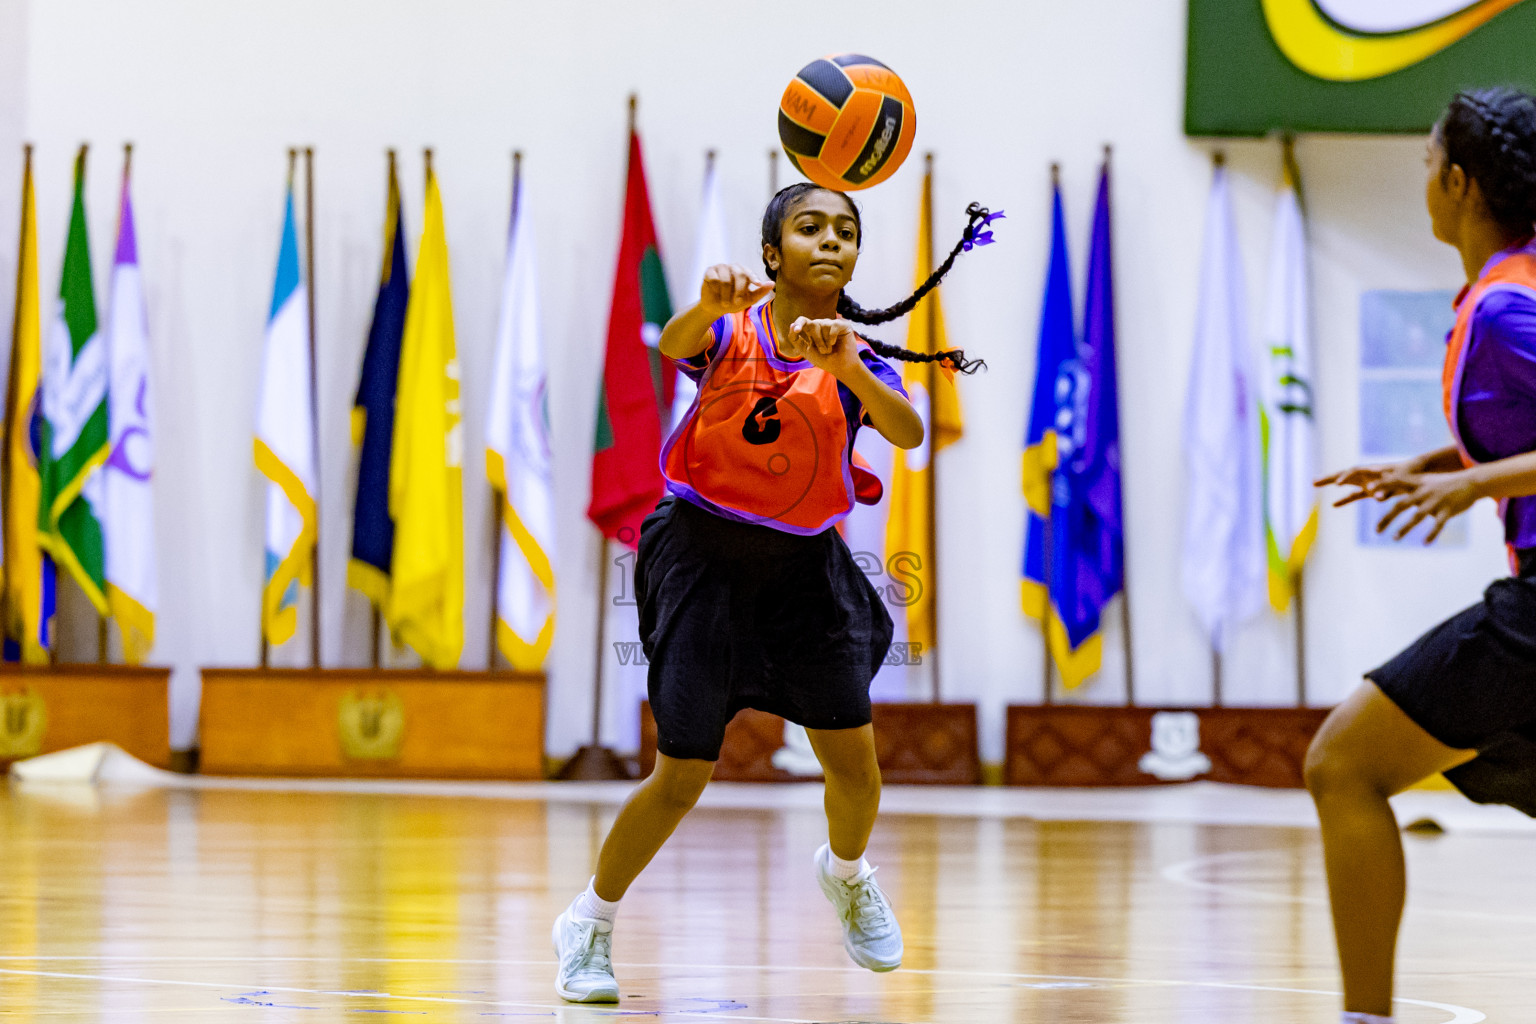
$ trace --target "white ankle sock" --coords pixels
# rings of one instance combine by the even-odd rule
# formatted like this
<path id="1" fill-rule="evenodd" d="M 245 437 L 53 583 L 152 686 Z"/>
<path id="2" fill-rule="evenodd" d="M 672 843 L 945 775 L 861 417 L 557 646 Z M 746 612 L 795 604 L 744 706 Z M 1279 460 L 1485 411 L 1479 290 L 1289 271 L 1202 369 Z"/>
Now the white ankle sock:
<path id="1" fill-rule="evenodd" d="M 848 881 L 856 877 L 862 872 L 868 869 L 868 864 L 863 856 L 854 861 L 843 860 L 828 848 L 828 871 L 834 877 L 843 881 Z"/>
<path id="2" fill-rule="evenodd" d="M 1341 1013 L 1341 1024 L 1394 1024 L 1394 1018 L 1361 1012 L 1346 1012 Z"/>
<path id="3" fill-rule="evenodd" d="M 584 919 L 596 919 L 612 924 L 615 920 L 620 905 L 619 901 L 606 901 L 597 895 L 594 888 L 595 876 L 587 888 L 572 904 L 573 916 Z"/>

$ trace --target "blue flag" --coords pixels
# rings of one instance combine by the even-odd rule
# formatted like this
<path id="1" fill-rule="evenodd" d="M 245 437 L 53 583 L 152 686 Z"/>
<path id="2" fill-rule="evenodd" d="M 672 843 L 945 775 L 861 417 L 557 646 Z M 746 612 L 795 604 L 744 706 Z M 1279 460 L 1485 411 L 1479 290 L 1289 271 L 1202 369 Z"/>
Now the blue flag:
<path id="1" fill-rule="evenodd" d="M 1119 440 L 1115 362 L 1107 164 L 1100 181 L 1093 227 L 1083 340 L 1079 344 L 1073 333 L 1067 255 L 1059 189 L 1054 199 L 1052 257 L 1041 321 L 1040 352 L 1025 458 L 1025 492 L 1030 508 L 1022 595 L 1025 611 L 1042 621 L 1052 656 L 1068 689 L 1080 684 L 1101 666 L 1102 643 L 1099 632 L 1102 609 L 1123 586 L 1123 523 L 1121 511 Z"/>
<path id="2" fill-rule="evenodd" d="M 1047 593 L 1047 581 L 1053 577 L 1047 555 L 1047 521 L 1052 517 L 1054 472 L 1058 462 L 1057 383 L 1063 369 L 1075 359 L 1076 343 L 1074 334 L 1069 264 L 1060 185 L 1053 187 L 1052 240 L 1039 331 L 1035 381 L 1023 456 L 1023 491 L 1028 508 L 1022 576 L 1022 602 L 1024 612 L 1046 624 L 1050 603 Z"/>
<path id="3" fill-rule="evenodd" d="M 409 295 L 400 195 L 394 162 L 391 157 L 381 279 L 353 410 L 353 442 L 360 447 L 351 559 L 348 570 L 348 582 L 380 607 L 384 603 L 389 587 L 395 526 L 389 511 L 389 483 L 396 395 L 403 332 Z"/>
<path id="4" fill-rule="evenodd" d="M 1063 449 L 1059 472 L 1068 481 L 1069 503 L 1057 512 L 1071 516 L 1065 535 L 1071 548 L 1062 555 L 1073 571 L 1062 574 L 1063 589 L 1057 590 L 1056 604 L 1074 652 L 1098 634 L 1101 610 L 1123 587 L 1123 525 L 1110 223 L 1109 168 L 1106 161 L 1101 174 L 1095 208 L 1089 262 L 1080 379 L 1087 389 L 1073 406 L 1074 449 L 1069 457 Z"/>

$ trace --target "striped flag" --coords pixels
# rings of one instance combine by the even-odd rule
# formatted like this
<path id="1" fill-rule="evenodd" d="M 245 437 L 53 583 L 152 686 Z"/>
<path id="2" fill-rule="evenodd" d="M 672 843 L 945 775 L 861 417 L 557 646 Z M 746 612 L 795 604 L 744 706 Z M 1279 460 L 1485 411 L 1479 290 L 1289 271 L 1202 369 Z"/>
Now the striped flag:
<path id="1" fill-rule="evenodd" d="M 1306 235 L 1300 198 L 1299 175 L 1291 146 L 1284 146 L 1284 182 L 1276 202 L 1263 333 L 1265 363 L 1262 368 L 1260 420 L 1263 445 L 1265 527 L 1270 601 L 1276 612 L 1286 611 L 1317 529 L 1316 468 L 1316 437 L 1312 385 L 1312 340 Z"/>
<path id="2" fill-rule="evenodd" d="M 512 667 L 528 672 L 543 668 L 554 632 L 554 525 L 547 378 L 540 326 L 533 231 L 519 175 L 515 185 L 497 338 L 487 436 L 486 469 L 489 482 L 498 494 L 501 513 L 499 575 L 497 582 L 497 645 Z"/>
<path id="3" fill-rule="evenodd" d="M 390 470 L 390 509 L 395 525 L 389 596 L 383 613 L 395 638 L 416 650 L 425 664 L 438 669 L 456 668 L 463 647 L 463 522 L 462 499 L 463 435 L 461 419 L 459 366 L 456 356 L 450 275 L 441 196 L 437 180 L 429 166 L 423 230 L 403 333 Z"/>
<path id="4" fill-rule="evenodd" d="M 48 664 L 53 598 L 53 571 L 51 561 L 41 550 L 39 538 L 40 485 L 33 429 L 38 400 L 41 353 L 41 329 L 35 205 L 29 146 L 24 171 L 16 299 L 5 416 L 4 531 L 5 614 L 4 631 L 8 658 L 33 665 Z"/>
<path id="5" fill-rule="evenodd" d="M 42 373 L 42 415 L 38 459 L 40 485 L 39 544 L 73 577 L 101 615 L 109 614 L 105 591 L 104 537 L 100 518 L 101 481 L 96 472 L 107 460 L 109 449 L 108 422 L 108 351 L 96 315 L 83 196 L 86 150 L 82 146 L 75 163 L 73 205 L 58 302 L 47 336 Z"/>
<path id="6" fill-rule="evenodd" d="M 262 620 L 264 636 L 271 645 L 281 644 L 292 636 L 297 626 L 297 587 L 310 583 L 317 527 L 317 478 L 306 284 L 301 273 L 295 221 L 292 173 L 290 165 L 284 221 L 263 354 L 254 451 L 256 467 L 268 480 L 265 508 L 265 579 Z"/>
<path id="7" fill-rule="evenodd" d="M 723 199 L 716 163 L 712 152 L 706 166 L 701 214 L 697 229 L 692 270 L 685 287 L 684 296 L 694 302 L 701 291 L 705 273 L 712 266 L 730 262 L 730 251 L 726 229 Z M 697 393 L 697 385 L 679 369 L 674 371 L 674 393 L 670 426 L 679 424 Z"/>
<path id="8" fill-rule="evenodd" d="M 919 653 L 932 650 L 938 633 L 935 612 L 933 454 L 960 439 L 963 433 L 961 406 L 952 371 L 940 371 L 935 363 L 906 362 L 903 371 L 903 384 L 925 424 L 923 444 L 911 450 L 894 449 L 890 508 L 886 537 L 886 558 L 905 557 L 907 567 L 918 576 L 906 612 L 908 642 L 921 645 Z M 949 348 L 938 288 L 934 288 L 912 311 L 906 346 L 916 352 L 933 353 Z M 932 273 L 932 172 L 923 179 L 914 281 L 920 286 Z"/>
<path id="9" fill-rule="evenodd" d="M 368 597 L 380 609 L 387 602 L 395 527 L 389 511 L 389 477 L 401 346 L 409 294 L 401 201 L 394 157 L 390 154 L 383 254 L 380 281 L 352 413 L 352 439 L 359 449 L 357 482 L 354 506 L 352 549 L 348 569 L 348 583 Z"/>
<path id="10" fill-rule="evenodd" d="M 1225 167 L 1217 164 L 1207 213 L 1194 346 L 1183 424 L 1187 476 L 1186 515 L 1181 574 L 1184 591 L 1215 650 L 1224 650 L 1229 628 L 1257 613 L 1264 606 L 1266 589 L 1257 404 L 1249 347 L 1245 290 Z"/>
<path id="11" fill-rule="evenodd" d="M 121 630 L 125 660 L 132 665 L 142 662 L 154 644 L 156 607 L 158 602 L 153 489 L 154 447 L 149 415 L 150 391 L 150 357 L 146 313 L 137 253 L 128 168 L 125 164 L 120 203 L 118 236 L 111 278 L 107 333 L 110 369 L 109 416 L 111 451 L 103 472 L 107 596 L 112 615 Z"/>

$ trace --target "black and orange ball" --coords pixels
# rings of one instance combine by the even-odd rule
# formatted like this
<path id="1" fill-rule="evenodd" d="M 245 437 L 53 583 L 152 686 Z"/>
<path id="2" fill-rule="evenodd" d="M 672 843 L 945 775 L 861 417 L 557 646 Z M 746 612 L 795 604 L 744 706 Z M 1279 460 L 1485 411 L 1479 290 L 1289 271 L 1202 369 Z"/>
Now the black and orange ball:
<path id="1" fill-rule="evenodd" d="M 801 173 L 818 185 L 838 191 L 852 191 L 874 186 L 892 175 L 909 154 L 915 134 L 915 111 L 909 92 L 900 78 L 885 65 L 865 55 L 845 54 L 817 60 L 801 69 L 783 93 L 778 116 L 779 135 L 788 158 Z"/>

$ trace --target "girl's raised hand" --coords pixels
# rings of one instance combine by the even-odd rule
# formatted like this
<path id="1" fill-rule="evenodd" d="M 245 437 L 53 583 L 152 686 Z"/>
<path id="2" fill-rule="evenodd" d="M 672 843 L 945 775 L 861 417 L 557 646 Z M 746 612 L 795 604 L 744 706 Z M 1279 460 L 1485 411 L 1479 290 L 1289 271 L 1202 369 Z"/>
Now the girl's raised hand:
<path id="1" fill-rule="evenodd" d="M 710 312 L 713 318 L 748 309 L 773 291 L 774 285 L 770 282 L 759 281 L 748 271 L 736 265 L 719 264 L 709 268 L 705 273 L 701 289 L 700 306 Z"/>
<path id="2" fill-rule="evenodd" d="M 812 364 L 836 375 L 859 364 L 858 348 L 855 334 L 849 322 L 836 319 L 814 319 L 799 317 L 790 326 L 791 339 Z"/>

